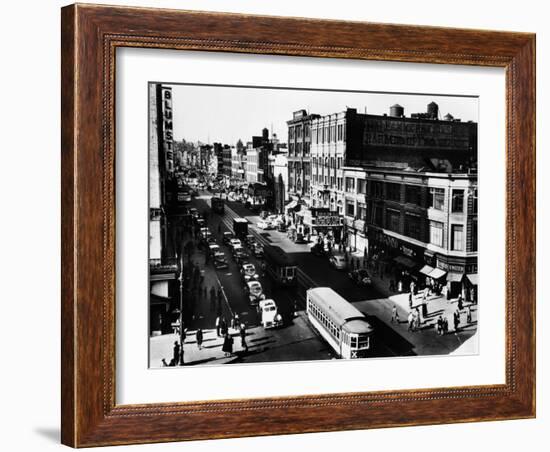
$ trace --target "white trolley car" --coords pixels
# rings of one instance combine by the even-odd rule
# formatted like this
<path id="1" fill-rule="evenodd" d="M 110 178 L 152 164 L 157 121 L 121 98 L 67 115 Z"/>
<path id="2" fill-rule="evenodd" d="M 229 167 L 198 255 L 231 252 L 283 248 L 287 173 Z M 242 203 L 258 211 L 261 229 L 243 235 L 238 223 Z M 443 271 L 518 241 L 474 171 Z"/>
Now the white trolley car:
<path id="1" fill-rule="evenodd" d="M 318 287 L 307 290 L 307 314 L 311 323 L 321 335 L 342 358 L 349 359 L 367 357 L 373 345 L 373 329 L 361 312 L 333 290 L 327 287 Z"/>

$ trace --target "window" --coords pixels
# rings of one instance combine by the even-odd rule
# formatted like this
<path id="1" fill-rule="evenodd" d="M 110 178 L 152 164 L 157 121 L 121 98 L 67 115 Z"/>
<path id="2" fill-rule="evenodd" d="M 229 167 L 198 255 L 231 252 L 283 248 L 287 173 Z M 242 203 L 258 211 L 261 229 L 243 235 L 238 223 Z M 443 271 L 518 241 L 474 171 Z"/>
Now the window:
<path id="1" fill-rule="evenodd" d="M 337 189 L 340 191 L 342 191 L 343 187 L 343 178 L 339 177 L 337 179 Z"/>
<path id="2" fill-rule="evenodd" d="M 412 238 L 419 240 L 421 239 L 420 222 L 420 216 L 415 214 L 409 213 L 405 213 L 405 235 Z"/>
<path id="3" fill-rule="evenodd" d="M 451 229 L 452 239 L 452 250 L 459 251 L 463 251 L 464 249 L 464 242 L 463 225 L 452 225 Z"/>
<path id="4" fill-rule="evenodd" d="M 299 139 L 302 137 L 302 126 L 296 126 L 296 138 Z"/>
<path id="5" fill-rule="evenodd" d="M 421 203 L 421 186 L 407 185 L 405 187 L 405 200 L 406 202 L 411 204 L 420 205 Z"/>
<path id="6" fill-rule="evenodd" d="M 383 183 L 378 181 L 371 183 L 371 192 L 372 196 L 378 198 L 382 198 L 383 196 Z"/>
<path id="7" fill-rule="evenodd" d="M 307 138 L 309 138 L 310 134 L 310 126 L 308 125 L 304 125 L 304 136 Z"/>
<path id="8" fill-rule="evenodd" d="M 342 157 L 338 157 L 337 160 L 337 167 L 339 170 L 342 166 L 342 162 L 343 158 Z"/>
<path id="9" fill-rule="evenodd" d="M 358 183 L 357 192 L 361 194 L 366 194 L 367 190 L 367 184 L 366 180 L 362 179 L 358 179 Z"/>
<path id="10" fill-rule="evenodd" d="M 330 168 L 333 169 L 335 168 L 335 159 L 336 158 L 332 157 L 330 159 Z"/>
<path id="11" fill-rule="evenodd" d="M 395 232 L 399 232 L 400 227 L 400 213 L 398 210 L 390 209 L 386 209 L 386 227 L 390 230 Z"/>
<path id="12" fill-rule="evenodd" d="M 293 140 L 294 138 L 294 129 L 295 128 L 291 127 L 289 129 L 289 140 Z"/>
<path id="13" fill-rule="evenodd" d="M 367 215 L 366 205 L 363 203 L 358 203 L 357 210 L 357 217 L 362 220 L 365 220 Z"/>
<path id="14" fill-rule="evenodd" d="M 349 216 L 355 216 L 355 206 L 353 201 L 346 201 L 346 215 Z"/>
<path id="15" fill-rule="evenodd" d="M 334 126 L 336 125 L 332 126 L 332 141 L 336 141 L 336 126 Z"/>
<path id="16" fill-rule="evenodd" d="M 464 209 L 464 190 L 460 189 L 461 190 L 453 190 L 452 193 L 452 212 L 457 213 L 462 213 Z"/>
<path id="17" fill-rule="evenodd" d="M 441 247 L 443 246 L 443 223 L 435 221 L 430 221 L 430 243 Z"/>
<path id="18" fill-rule="evenodd" d="M 387 183 L 386 185 L 387 195 L 387 199 L 393 201 L 400 201 L 400 185 L 395 183 Z"/>
<path id="19" fill-rule="evenodd" d="M 343 126 L 341 123 L 339 126 L 338 124 L 338 128 L 337 137 L 338 141 L 342 141 L 343 137 Z"/>
<path id="20" fill-rule="evenodd" d="M 374 202 L 376 203 L 373 203 L 373 223 L 378 226 L 382 227 L 383 217 L 383 211 L 382 206 L 378 203 Z"/>
<path id="21" fill-rule="evenodd" d="M 355 190 L 355 180 L 354 178 L 346 177 L 346 191 L 349 192 L 354 192 Z"/>
<path id="22" fill-rule="evenodd" d="M 445 189 L 441 188 L 430 188 L 430 202 L 429 207 L 431 207 L 438 210 L 443 210 L 444 208 Z"/>

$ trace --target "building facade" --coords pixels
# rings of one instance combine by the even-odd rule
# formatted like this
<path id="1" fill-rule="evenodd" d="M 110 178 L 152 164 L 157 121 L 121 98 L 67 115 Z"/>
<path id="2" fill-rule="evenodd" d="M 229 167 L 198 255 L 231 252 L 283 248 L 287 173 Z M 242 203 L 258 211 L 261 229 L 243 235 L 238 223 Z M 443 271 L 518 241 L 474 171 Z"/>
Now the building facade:
<path id="1" fill-rule="evenodd" d="M 305 109 L 294 112 L 292 120 L 287 121 L 288 131 L 288 190 L 290 194 L 300 199 L 304 200 L 306 204 L 310 205 L 311 173 L 311 121 L 321 116 L 314 114 L 308 114 Z"/>
<path id="2" fill-rule="evenodd" d="M 477 278 L 477 123 L 455 120 L 450 114 L 440 119 L 438 105 L 430 102 L 426 111 L 405 117 L 403 108 L 397 104 L 390 107 L 390 115 L 358 114 L 355 109 L 319 117 L 311 121 L 312 206 L 324 208 L 343 217 L 344 227 L 340 238 L 348 248 L 371 256 L 383 253 L 385 259 L 403 269 L 422 268 L 425 275 L 437 280 L 445 280 L 451 293 L 456 291 L 465 275 L 473 275 L 472 280 Z"/>
<path id="3" fill-rule="evenodd" d="M 174 148 L 172 126 L 172 92 L 170 87 L 159 84 L 149 84 L 149 91 L 149 228 L 149 256 L 150 294 L 149 298 L 150 306 L 150 334 L 160 334 L 167 331 L 171 297 L 177 275 L 177 267 L 168 242 L 167 225 L 168 220 L 166 214 L 170 207 L 171 199 L 173 194 L 170 187 L 174 177 Z"/>

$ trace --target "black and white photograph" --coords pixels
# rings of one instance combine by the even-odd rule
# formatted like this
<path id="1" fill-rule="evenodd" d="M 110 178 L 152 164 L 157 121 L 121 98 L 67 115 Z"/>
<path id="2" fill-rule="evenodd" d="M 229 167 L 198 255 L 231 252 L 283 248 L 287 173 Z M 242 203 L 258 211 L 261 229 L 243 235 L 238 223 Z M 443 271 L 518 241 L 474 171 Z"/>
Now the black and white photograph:
<path id="1" fill-rule="evenodd" d="M 327 90 L 261 86 L 208 85 L 150 81 L 148 85 L 149 219 L 149 291 L 148 320 L 149 368 L 326 360 L 471 355 L 478 354 L 478 196 L 478 96 L 436 94 Z"/>

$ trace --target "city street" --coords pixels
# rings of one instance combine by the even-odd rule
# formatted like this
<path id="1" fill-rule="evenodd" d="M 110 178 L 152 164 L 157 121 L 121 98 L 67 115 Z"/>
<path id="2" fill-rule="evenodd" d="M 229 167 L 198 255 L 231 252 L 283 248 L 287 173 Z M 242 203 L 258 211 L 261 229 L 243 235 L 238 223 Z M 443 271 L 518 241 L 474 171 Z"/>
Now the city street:
<path id="1" fill-rule="evenodd" d="M 438 335 L 434 327 L 438 315 L 451 315 L 456 308 L 452 302 L 440 297 L 431 297 L 428 304 L 430 313 L 418 331 L 408 331 L 408 293 L 392 293 L 387 290 L 388 282 L 378 276 L 373 276 L 373 285 L 360 288 L 350 280 L 346 271 L 336 270 L 329 266 L 328 258 L 312 255 L 309 244 L 295 244 L 284 233 L 273 230 L 262 230 L 256 226 L 260 218 L 241 203 L 225 200 L 225 213 L 217 214 L 210 210 L 210 192 L 200 191 L 198 196 L 193 199 L 190 206 L 207 215 L 208 227 L 225 255 L 228 265 L 227 269 L 215 270 L 211 260 L 207 265 L 204 252 L 196 248 L 191 258 L 203 271 L 207 295 L 212 287 L 223 292 L 222 315 L 230 326 L 235 314 L 246 327 L 247 351 L 242 347 L 239 329 L 228 328 L 230 335 L 234 337 L 233 353 L 229 357 L 222 351 L 223 339 L 216 334 L 216 308 L 208 296 L 199 298 L 195 305 L 194 318 L 185 324 L 184 365 L 335 359 L 337 355 L 310 323 L 305 312 L 305 290 L 312 287 L 323 286 L 331 287 L 360 310 L 375 329 L 375 346 L 371 357 L 405 356 L 452 353 L 459 347 L 465 347 L 476 330 L 477 310 L 473 307 L 472 322 L 444 335 Z M 298 286 L 293 288 L 277 288 L 262 269 L 262 260 L 252 256 L 247 260 L 255 265 L 266 297 L 274 299 L 285 322 L 281 328 L 264 330 L 255 307 L 249 305 L 239 267 L 232 257 L 229 249 L 222 241 L 223 232 L 233 232 L 233 220 L 237 217 L 244 217 L 249 221 L 248 230 L 265 248 L 276 244 L 297 261 Z M 179 334 L 166 334 L 150 338 L 150 367 L 162 366 L 162 359 L 170 360 L 174 343 L 179 340 Z M 203 347 L 199 350 L 195 335 L 199 327 L 204 332 Z M 394 305 L 398 311 L 400 322 L 390 322 Z M 184 242 L 193 239 L 186 234 Z"/>

